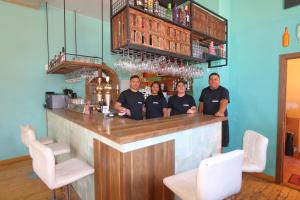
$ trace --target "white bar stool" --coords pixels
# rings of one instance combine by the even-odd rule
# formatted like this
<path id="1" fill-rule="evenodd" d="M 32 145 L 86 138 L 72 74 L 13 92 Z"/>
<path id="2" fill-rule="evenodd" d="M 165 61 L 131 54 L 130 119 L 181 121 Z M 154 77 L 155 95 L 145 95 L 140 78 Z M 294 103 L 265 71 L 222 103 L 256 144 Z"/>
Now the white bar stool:
<path id="1" fill-rule="evenodd" d="M 243 150 L 236 150 L 231 152 L 222 154 L 202 160 L 198 168 L 185 172 L 172 176 L 163 179 L 164 184 L 178 196 L 183 200 L 217 200 L 224 199 L 231 196 L 236 194 L 240 192 L 242 181 L 242 172 Z"/>
<path id="2" fill-rule="evenodd" d="M 56 165 L 55 162 L 55 158 L 53 153 L 51 149 L 47 146 L 42 144 L 39 141 L 35 140 L 31 142 L 29 147 L 32 155 L 33 165 L 34 172 L 38 175 L 41 180 L 53 191 L 53 199 L 55 199 L 55 189 L 65 186 L 68 186 L 68 199 L 70 199 L 70 189 L 69 184 L 70 184 L 78 180 L 94 173 L 94 169 L 90 166 L 84 162 L 78 159 L 74 158 L 68 160 L 64 162 L 60 163 Z"/>
<path id="3" fill-rule="evenodd" d="M 23 125 L 25 126 L 21 126 L 22 140 L 23 144 L 28 147 L 28 144 L 26 135 L 25 135 L 28 130 L 34 130 L 32 126 L 28 125 Z M 46 137 L 44 138 L 36 139 L 39 141 L 43 144 L 47 145 L 55 142 L 54 141 L 52 138 Z"/>
<path id="4" fill-rule="evenodd" d="M 48 145 L 48 146 L 53 152 L 55 156 L 64 154 L 69 153 L 70 153 L 70 147 L 67 145 L 63 143 L 54 143 L 53 144 L 54 140 L 50 138 L 44 138 L 46 139 L 38 140 L 41 144 Z M 29 147 L 30 142 L 36 140 L 36 136 L 34 128 L 33 128 L 30 126 L 21 126 L 21 133 L 22 143 L 27 147 Z M 52 143 L 49 142 L 51 141 Z"/>
<path id="5" fill-rule="evenodd" d="M 243 142 L 244 158 L 242 168 L 243 172 L 254 172 L 256 173 L 263 172 L 265 168 L 266 164 L 267 156 L 268 138 L 254 131 L 250 130 L 246 130 L 246 131 L 243 138 Z"/>

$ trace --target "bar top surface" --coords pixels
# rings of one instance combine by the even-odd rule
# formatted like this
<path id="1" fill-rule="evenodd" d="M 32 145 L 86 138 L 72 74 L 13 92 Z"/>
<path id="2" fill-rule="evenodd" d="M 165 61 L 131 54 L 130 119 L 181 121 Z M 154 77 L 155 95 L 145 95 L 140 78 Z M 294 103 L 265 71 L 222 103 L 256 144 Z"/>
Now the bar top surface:
<path id="1" fill-rule="evenodd" d="M 105 117 L 101 114 L 86 115 L 67 110 L 61 109 L 53 109 L 48 111 L 53 113 L 81 126 L 89 130 L 120 144 L 124 144 L 134 142 L 145 139 L 151 138 L 189 129 L 207 125 L 210 124 L 223 121 L 227 119 L 226 117 L 217 117 L 208 115 L 196 114 L 190 114 L 178 115 L 165 118 L 160 118 L 145 120 L 138 121 L 116 116 L 115 118 Z"/>

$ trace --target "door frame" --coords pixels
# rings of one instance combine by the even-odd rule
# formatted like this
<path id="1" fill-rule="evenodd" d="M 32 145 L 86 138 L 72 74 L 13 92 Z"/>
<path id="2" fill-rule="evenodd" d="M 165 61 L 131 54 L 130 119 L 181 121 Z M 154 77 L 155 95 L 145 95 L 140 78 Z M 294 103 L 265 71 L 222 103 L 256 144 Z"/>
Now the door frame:
<path id="1" fill-rule="evenodd" d="M 279 62 L 279 75 L 278 96 L 278 102 L 277 135 L 277 149 L 276 170 L 276 183 L 281 184 L 283 181 L 284 157 L 285 145 L 286 119 L 286 96 L 287 74 L 287 68 L 288 60 L 292 59 L 296 59 L 300 58 L 300 52 L 296 52 L 298 53 L 292 53 L 280 55 Z"/>

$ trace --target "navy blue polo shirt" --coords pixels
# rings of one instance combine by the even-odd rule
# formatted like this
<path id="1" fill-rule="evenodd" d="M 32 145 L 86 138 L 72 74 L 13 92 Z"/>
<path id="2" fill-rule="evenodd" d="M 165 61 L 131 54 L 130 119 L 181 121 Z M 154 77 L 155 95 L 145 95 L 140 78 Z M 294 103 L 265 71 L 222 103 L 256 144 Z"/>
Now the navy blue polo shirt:
<path id="1" fill-rule="evenodd" d="M 163 117 L 163 109 L 166 108 L 167 108 L 167 102 L 164 96 L 158 95 L 151 95 L 147 97 L 145 102 L 146 112 L 146 117 L 147 119 Z"/>
<path id="2" fill-rule="evenodd" d="M 179 95 L 174 95 L 169 98 L 168 104 L 168 108 L 172 109 L 170 114 L 171 116 L 181 114 L 187 114 L 187 112 L 191 107 L 196 106 L 196 104 L 194 98 L 190 95 L 186 94 L 182 97 L 177 96 Z"/>
<path id="3" fill-rule="evenodd" d="M 121 106 L 130 110 L 131 114 L 132 115 L 128 117 L 135 120 L 143 120 L 143 111 L 144 97 L 142 93 L 138 91 L 136 92 L 131 91 L 133 90 L 127 89 L 121 93 L 117 102 L 121 103 Z"/>
<path id="4" fill-rule="evenodd" d="M 225 88 L 221 86 L 217 87 L 219 88 L 213 90 L 208 87 L 204 88 L 199 99 L 200 102 L 203 102 L 204 106 L 203 109 L 203 113 L 209 115 L 213 115 L 217 112 L 219 111 L 220 104 L 221 100 L 225 100 L 224 99 L 228 100 L 228 102 L 230 102 L 229 93 L 229 91 Z M 227 108 L 224 114 L 225 114 L 226 117 L 228 115 Z"/>

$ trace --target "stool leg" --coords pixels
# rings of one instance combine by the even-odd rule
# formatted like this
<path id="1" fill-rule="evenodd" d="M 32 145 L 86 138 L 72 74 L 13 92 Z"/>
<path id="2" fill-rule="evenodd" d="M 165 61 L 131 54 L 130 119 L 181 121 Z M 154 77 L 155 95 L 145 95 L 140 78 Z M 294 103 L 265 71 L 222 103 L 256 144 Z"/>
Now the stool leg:
<path id="1" fill-rule="evenodd" d="M 68 200 L 71 200 L 71 195 L 70 188 L 71 186 L 69 185 L 71 184 L 67 185 L 67 190 L 68 196 Z"/>
<path id="2" fill-rule="evenodd" d="M 56 194 L 55 190 L 56 189 L 52 190 L 52 200 L 56 200 Z"/>

